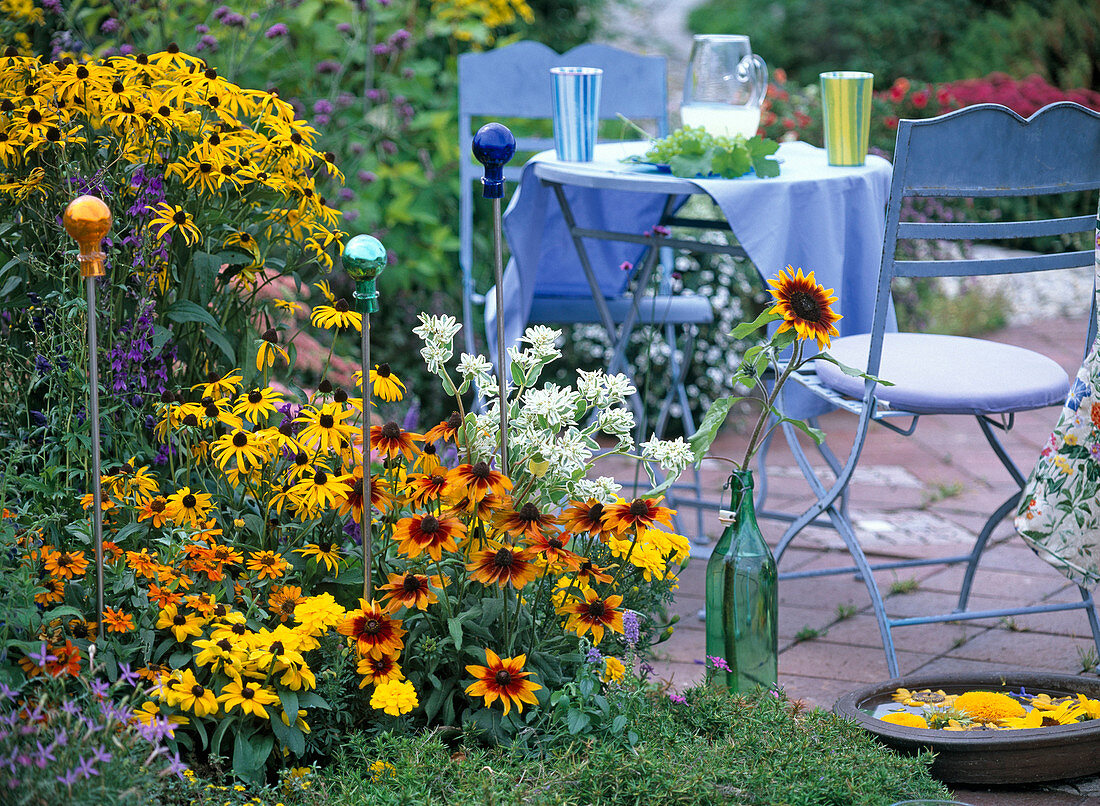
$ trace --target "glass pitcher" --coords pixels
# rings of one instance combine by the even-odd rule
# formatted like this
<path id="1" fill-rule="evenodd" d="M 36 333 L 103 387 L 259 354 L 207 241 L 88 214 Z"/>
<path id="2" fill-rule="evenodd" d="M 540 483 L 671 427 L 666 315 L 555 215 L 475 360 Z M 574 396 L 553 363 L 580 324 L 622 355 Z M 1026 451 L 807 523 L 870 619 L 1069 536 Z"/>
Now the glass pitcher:
<path id="1" fill-rule="evenodd" d="M 713 135 L 754 137 L 759 127 L 760 106 L 768 87 L 768 71 L 764 60 L 751 52 L 749 37 L 742 35 L 695 35 L 688 65 L 681 108 L 681 118 L 684 126 L 701 126 Z"/>

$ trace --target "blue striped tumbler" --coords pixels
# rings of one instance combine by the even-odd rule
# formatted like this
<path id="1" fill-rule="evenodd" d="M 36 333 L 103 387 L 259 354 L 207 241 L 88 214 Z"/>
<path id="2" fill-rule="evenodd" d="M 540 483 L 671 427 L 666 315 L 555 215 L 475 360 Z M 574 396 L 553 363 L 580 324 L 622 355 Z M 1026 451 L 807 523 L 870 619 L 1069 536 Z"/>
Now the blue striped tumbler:
<path id="1" fill-rule="evenodd" d="M 553 127 L 555 149 L 559 160 L 583 162 L 592 161 L 597 134 L 602 69 L 589 67 L 552 67 Z"/>

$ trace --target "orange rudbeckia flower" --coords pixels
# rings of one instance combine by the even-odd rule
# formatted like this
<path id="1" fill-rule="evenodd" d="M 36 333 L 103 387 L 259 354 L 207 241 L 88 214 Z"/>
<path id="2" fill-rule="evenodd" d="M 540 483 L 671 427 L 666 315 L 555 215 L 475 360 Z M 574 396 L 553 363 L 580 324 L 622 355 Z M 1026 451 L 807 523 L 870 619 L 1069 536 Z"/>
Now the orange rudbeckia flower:
<path id="1" fill-rule="evenodd" d="M 533 692 L 543 687 L 527 679 L 531 673 L 523 671 L 526 660 L 525 655 L 502 659 L 491 650 L 485 648 L 487 666 L 467 665 L 466 669 L 476 680 L 465 689 L 467 694 L 484 699 L 486 707 L 490 707 L 496 700 L 500 700 L 505 714 L 508 714 L 513 703 L 521 713 L 525 702 L 537 706 L 537 700 Z"/>
<path id="2" fill-rule="evenodd" d="M 559 614 L 568 616 L 566 629 L 571 630 L 582 636 L 591 630 L 593 643 L 598 645 L 602 639 L 605 628 L 621 634 L 623 633 L 622 613 L 617 609 L 622 602 L 622 597 L 617 595 L 600 598 L 594 590 L 588 589 L 585 593 L 584 601 L 569 603 L 557 609 Z"/>
<path id="3" fill-rule="evenodd" d="M 533 562 L 534 554 L 528 550 L 500 545 L 475 552 L 466 567 L 471 573 L 471 578 L 485 585 L 496 584 L 503 588 L 510 584 L 518 590 L 536 578 L 538 570 Z"/>

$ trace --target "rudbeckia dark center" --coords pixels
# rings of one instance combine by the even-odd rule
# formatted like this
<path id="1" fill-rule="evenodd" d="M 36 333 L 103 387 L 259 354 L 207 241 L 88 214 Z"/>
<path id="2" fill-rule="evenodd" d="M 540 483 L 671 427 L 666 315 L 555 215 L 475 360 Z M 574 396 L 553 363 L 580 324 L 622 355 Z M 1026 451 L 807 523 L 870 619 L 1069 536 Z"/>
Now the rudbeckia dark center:
<path id="1" fill-rule="evenodd" d="M 248 437 L 242 432 L 238 432 L 233 436 L 232 441 L 233 445 L 238 448 L 242 448 L 248 444 Z"/>
<path id="2" fill-rule="evenodd" d="M 183 497 L 181 502 L 183 506 L 188 509 L 194 508 L 197 503 L 196 497 L 192 494 L 188 494 Z"/>
<path id="3" fill-rule="evenodd" d="M 186 617 L 182 614 L 178 614 L 173 617 L 173 624 L 177 626 L 181 626 L 186 625 L 187 621 Z"/>
<path id="4" fill-rule="evenodd" d="M 818 322 L 821 318 L 821 309 L 814 295 L 800 291 L 796 291 L 790 295 L 789 301 L 789 305 L 792 311 L 801 319 L 812 322 Z"/>
<path id="5" fill-rule="evenodd" d="M 233 646 L 232 642 L 228 639 L 223 638 L 217 642 L 218 648 L 225 652 L 228 652 L 232 650 Z"/>
<path id="6" fill-rule="evenodd" d="M 471 475 L 475 478 L 481 480 L 487 480 L 490 476 L 491 471 L 489 465 L 483 461 L 479 461 L 472 466 L 471 471 Z"/>
<path id="7" fill-rule="evenodd" d="M 322 470 L 317 470 L 314 474 L 313 482 L 317 486 L 321 486 L 325 485 L 328 481 L 328 477 L 326 473 Z"/>
<path id="8" fill-rule="evenodd" d="M 330 553 L 333 549 L 333 544 L 331 541 L 323 540 L 316 545 L 321 553 Z"/>
<path id="9" fill-rule="evenodd" d="M 276 641 L 269 647 L 271 655 L 281 655 L 284 651 L 284 647 L 281 641 Z"/>
<path id="10" fill-rule="evenodd" d="M 223 605 L 219 604 L 214 607 L 212 612 L 214 616 L 219 617 L 224 617 L 228 612 L 227 608 Z"/>
<path id="11" fill-rule="evenodd" d="M 434 445 L 429 443 L 425 445 L 422 451 L 425 455 L 433 456 L 437 454 L 437 450 Z"/>
<path id="12" fill-rule="evenodd" d="M 81 65 L 76 69 L 76 75 L 78 79 L 83 80 L 89 77 L 90 73 L 85 66 Z"/>
<path id="13" fill-rule="evenodd" d="M 190 427 L 194 427 L 198 426 L 198 420 L 196 416 L 192 413 L 185 416 L 183 420 L 183 424 Z"/>
<path id="14" fill-rule="evenodd" d="M 451 430 L 457 430 L 462 424 L 462 418 L 457 412 L 453 412 L 449 417 L 447 421 L 447 428 Z"/>
<path id="15" fill-rule="evenodd" d="M 345 313 L 349 311 L 349 306 L 345 299 L 340 299 L 335 302 L 333 307 L 337 311 L 341 313 Z"/>
<path id="16" fill-rule="evenodd" d="M 601 600 L 597 599 L 587 604 L 587 612 L 592 618 L 601 619 L 605 617 L 607 609 L 605 603 Z"/>
<path id="17" fill-rule="evenodd" d="M 61 136 L 59 130 L 55 127 L 48 127 L 46 134 L 46 139 L 51 142 L 58 142 Z"/>
<path id="18" fill-rule="evenodd" d="M 629 510 L 631 515 L 637 517 L 642 517 L 649 514 L 649 508 L 646 502 L 639 500 L 632 503 Z"/>
<path id="19" fill-rule="evenodd" d="M 208 174 L 213 171 L 213 164 L 204 161 L 199 164 L 199 170 L 201 173 Z"/>
<path id="20" fill-rule="evenodd" d="M 159 499 L 154 499 L 150 504 L 150 510 L 156 513 L 160 513 L 164 511 L 166 506 L 166 501 Z"/>
<path id="21" fill-rule="evenodd" d="M 308 454 L 303 451 L 299 451 L 295 456 L 295 464 L 299 466 L 306 466 L 309 462 L 309 458 Z"/>
<path id="22" fill-rule="evenodd" d="M 124 85 L 119 81 L 112 82 L 111 92 L 117 94 L 121 93 L 124 89 Z"/>
<path id="23" fill-rule="evenodd" d="M 564 543 L 560 539 L 556 537 L 552 537 L 548 539 L 548 545 L 555 549 L 560 549 L 564 547 Z"/>
<path id="24" fill-rule="evenodd" d="M 205 690 L 203 686 L 197 684 L 191 687 L 191 694 L 197 698 L 201 697 L 205 694 Z"/>
<path id="25" fill-rule="evenodd" d="M 167 105 L 163 105 L 158 108 L 157 113 L 163 117 L 169 117 L 171 114 L 171 109 Z"/>
<path id="26" fill-rule="evenodd" d="M 177 225 L 182 225 L 186 223 L 187 219 L 187 215 L 185 211 L 180 210 L 173 214 L 172 218 L 173 222 Z"/>
<path id="27" fill-rule="evenodd" d="M 509 568 L 514 564 L 515 558 L 513 552 L 506 548 L 502 548 L 495 553 L 494 560 L 494 565 L 500 568 Z"/>
<path id="28" fill-rule="evenodd" d="M 322 414 L 318 419 L 318 423 L 322 428 L 327 429 L 331 429 L 334 424 L 334 419 L 332 415 L 326 414 Z"/>
<path id="29" fill-rule="evenodd" d="M 277 332 L 273 329 L 269 329 L 265 331 L 261 338 L 265 341 L 273 344 L 278 343 L 278 336 Z"/>
<path id="30" fill-rule="evenodd" d="M 263 401 L 263 394 L 258 390 L 253 390 L 249 392 L 247 399 L 249 403 L 254 405 L 258 404 Z"/>
<path id="31" fill-rule="evenodd" d="M 428 515 L 423 518 L 420 525 L 420 531 L 429 534 L 434 534 L 439 530 L 440 524 L 437 518 L 431 515 Z"/>
<path id="32" fill-rule="evenodd" d="M 255 691 L 249 686 L 243 686 L 241 692 L 241 697 L 245 699 L 253 699 L 255 695 Z"/>
<path id="33" fill-rule="evenodd" d="M 32 109 L 27 115 L 27 122 L 33 125 L 40 124 L 43 118 L 41 114 L 37 109 Z"/>
<path id="34" fill-rule="evenodd" d="M 420 590 L 420 583 L 416 576 L 411 574 L 406 574 L 403 581 L 403 590 L 407 593 L 414 593 Z"/>
<path id="35" fill-rule="evenodd" d="M 535 505 L 531 503 L 526 503 L 521 508 L 518 513 L 521 520 L 529 522 L 537 522 L 541 516 L 539 511 Z"/>
<path id="36" fill-rule="evenodd" d="M 391 421 L 384 424 L 381 428 L 381 433 L 382 437 L 388 440 L 398 440 L 401 436 L 401 427 L 395 422 Z"/>
<path id="37" fill-rule="evenodd" d="M 212 419 L 215 418 L 219 415 L 219 410 L 215 404 L 208 404 L 205 408 L 204 412 L 207 417 Z M 243 433 L 234 437 L 234 444 L 236 444 L 237 436 L 243 437 Z M 243 442 L 237 447 L 243 446 Z"/>
<path id="38" fill-rule="evenodd" d="M 391 374 L 391 369 L 388 363 L 382 363 L 377 366 L 376 370 L 376 374 L 380 377 L 389 377 Z"/>
<path id="39" fill-rule="evenodd" d="M 588 518 L 594 523 L 601 519 L 603 512 L 603 504 L 597 502 L 591 506 L 588 512 Z"/>
<path id="40" fill-rule="evenodd" d="M 380 622 L 374 619 L 370 619 L 365 622 L 363 629 L 364 634 L 373 635 L 378 633 L 381 626 Z"/>
<path id="41" fill-rule="evenodd" d="M 243 636 L 248 633 L 248 629 L 246 625 L 242 624 L 234 624 L 231 628 L 231 630 L 234 634 Z"/>
<path id="42" fill-rule="evenodd" d="M 347 401 L 348 397 L 347 392 L 339 388 L 334 394 L 334 401 L 338 403 L 343 403 Z"/>
<path id="43" fill-rule="evenodd" d="M 508 686 L 512 681 L 512 675 L 507 671 L 503 669 L 497 671 L 494 677 L 495 682 L 500 686 Z"/>

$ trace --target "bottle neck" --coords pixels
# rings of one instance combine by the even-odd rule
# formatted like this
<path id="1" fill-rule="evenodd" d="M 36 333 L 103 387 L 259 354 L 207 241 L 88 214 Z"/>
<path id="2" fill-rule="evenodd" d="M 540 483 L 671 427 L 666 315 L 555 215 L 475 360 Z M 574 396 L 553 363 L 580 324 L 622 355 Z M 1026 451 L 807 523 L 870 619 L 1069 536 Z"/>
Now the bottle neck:
<path id="1" fill-rule="evenodd" d="M 729 479 L 730 493 L 730 511 L 734 518 L 735 523 L 742 524 L 750 522 L 756 524 L 754 497 L 754 478 L 751 470 L 735 470 Z"/>

